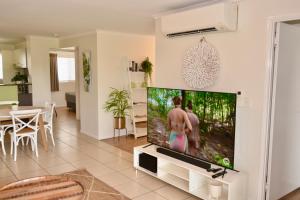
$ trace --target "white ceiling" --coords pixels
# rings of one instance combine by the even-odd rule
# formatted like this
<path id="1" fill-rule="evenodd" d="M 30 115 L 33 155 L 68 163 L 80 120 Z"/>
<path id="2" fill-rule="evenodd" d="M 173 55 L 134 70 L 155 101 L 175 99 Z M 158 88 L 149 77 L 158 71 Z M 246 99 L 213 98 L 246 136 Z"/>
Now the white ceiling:
<path id="1" fill-rule="evenodd" d="M 124 32 L 129 32 L 145 34 L 154 34 L 154 23 L 153 16 L 162 13 L 195 5 L 209 0 L 0 0 L 0 40 L 7 37 L 14 38 L 23 37 L 30 34 L 37 35 L 53 36 L 55 34 L 63 36 L 92 31 L 99 29 L 112 30 Z"/>

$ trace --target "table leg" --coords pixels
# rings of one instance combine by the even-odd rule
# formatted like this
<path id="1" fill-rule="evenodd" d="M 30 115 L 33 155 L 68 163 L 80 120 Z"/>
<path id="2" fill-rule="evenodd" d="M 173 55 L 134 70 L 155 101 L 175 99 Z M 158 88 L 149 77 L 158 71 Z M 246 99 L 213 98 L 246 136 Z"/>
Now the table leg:
<path id="1" fill-rule="evenodd" d="M 46 134 L 44 124 L 43 117 L 42 113 L 40 116 L 39 114 L 39 124 L 38 122 L 39 126 L 39 129 L 41 137 L 42 144 L 44 148 L 45 151 L 48 151 L 48 144 L 46 138 Z"/>

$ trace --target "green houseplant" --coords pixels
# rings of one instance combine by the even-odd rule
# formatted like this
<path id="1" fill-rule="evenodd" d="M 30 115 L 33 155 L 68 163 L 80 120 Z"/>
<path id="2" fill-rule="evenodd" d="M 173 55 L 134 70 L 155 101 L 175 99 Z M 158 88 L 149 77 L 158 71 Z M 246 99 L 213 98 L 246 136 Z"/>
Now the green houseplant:
<path id="1" fill-rule="evenodd" d="M 151 76 L 152 76 L 153 68 L 152 69 L 153 64 L 150 62 L 149 57 L 145 57 L 147 58 L 141 63 L 141 66 L 143 70 L 145 73 L 144 81 L 148 84 L 148 78 L 150 79 L 150 83 L 152 81 Z"/>
<path id="2" fill-rule="evenodd" d="M 22 74 L 19 72 L 17 72 L 15 76 L 11 79 L 12 82 L 19 83 L 27 83 L 28 82 L 28 78 L 27 75 L 23 74 Z"/>
<path id="3" fill-rule="evenodd" d="M 83 72 L 84 84 L 84 88 L 87 93 L 89 90 L 90 83 L 91 81 L 91 77 L 90 73 L 91 69 L 90 62 L 90 54 L 87 52 L 86 52 L 82 54 L 83 58 Z"/>
<path id="4" fill-rule="evenodd" d="M 114 117 L 114 128 L 117 129 L 122 129 L 126 128 L 126 115 L 128 115 L 127 111 L 132 107 L 129 104 L 129 94 L 127 90 L 119 90 L 115 88 L 111 88 L 112 90 L 110 94 L 109 95 L 108 99 L 105 103 L 105 104 L 104 108 L 106 112 L 112 112 Z"/>

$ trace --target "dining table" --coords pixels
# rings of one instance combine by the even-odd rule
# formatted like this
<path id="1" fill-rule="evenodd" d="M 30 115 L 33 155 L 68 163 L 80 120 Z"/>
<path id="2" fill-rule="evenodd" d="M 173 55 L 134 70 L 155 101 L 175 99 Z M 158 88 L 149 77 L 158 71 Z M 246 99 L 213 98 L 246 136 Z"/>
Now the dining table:
<path id="1" fill-rule="evenodd" d="M 18 106 L 17 110 L 28 110 L 37 109 L 41 109 L 41 112 L 39 116 L 38 123 L 41 141 L 43 147 L 45 151 L 48 151 L 48 144 L 46 138 L 46 131 L 45 131 L 43 115 L 47 112 L 48 112 L 48 109 L 44 107 L 32 106 Z M 2 107 L 4 108 L 0 108 L 0 126 L 2 121 L 8 121 L 12 120 L 12 116 L 10 115 L 10 111 L 12 111 L 12 108 L 10 107 Z"/>

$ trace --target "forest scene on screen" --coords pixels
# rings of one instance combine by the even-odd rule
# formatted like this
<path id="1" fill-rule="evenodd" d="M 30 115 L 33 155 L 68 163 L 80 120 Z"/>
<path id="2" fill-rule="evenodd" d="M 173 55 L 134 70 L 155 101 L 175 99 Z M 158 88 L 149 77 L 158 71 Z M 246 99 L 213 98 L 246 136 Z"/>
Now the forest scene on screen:
<path id="1" fill-rule="evenodd" d="M 158 88 L 148 88 L 148 141 L 155 144 L 211 162 L 228 168 L 233 169 L 234 155 L 235 125 L 236 107 L 236 94 L 230 93 L 205 92 Z"/>

